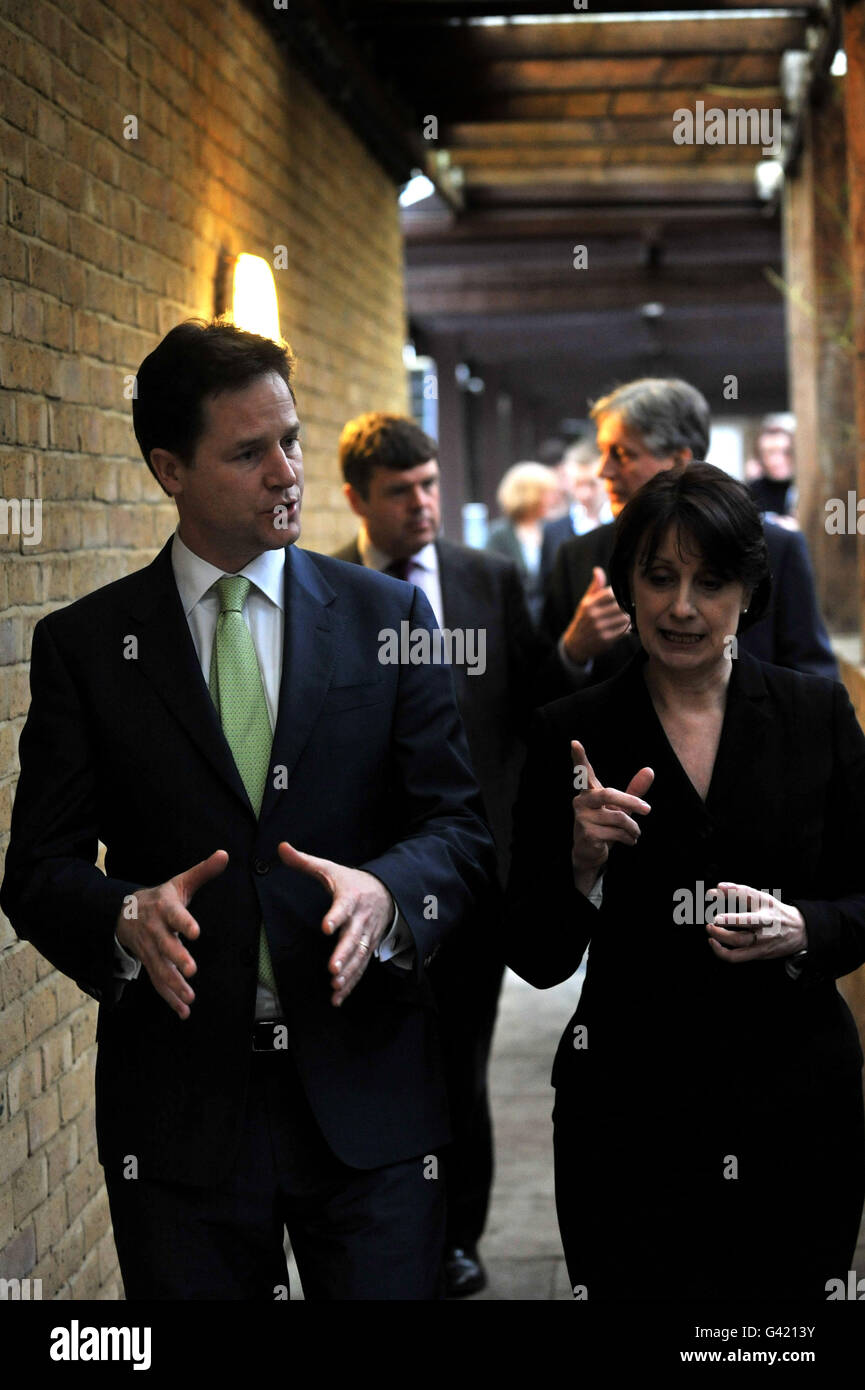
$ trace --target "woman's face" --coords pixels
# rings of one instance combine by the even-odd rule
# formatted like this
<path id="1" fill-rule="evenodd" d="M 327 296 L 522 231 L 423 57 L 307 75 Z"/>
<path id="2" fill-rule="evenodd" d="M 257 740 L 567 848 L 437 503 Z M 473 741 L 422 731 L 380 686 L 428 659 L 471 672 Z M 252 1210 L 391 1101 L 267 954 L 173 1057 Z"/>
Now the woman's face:
<path id="1" fill-rule="evenodd" d="M 650 659 L 672 672 L 687 674 L 710 670 L 736 651 L 728 640 L 736 634 L 741 613 L 748 604 L 748 596 L 742 582 L 722 579 L 707 566 L 694 541 L 685 533 L 678 535 L 675 527 L 670 526 L 645 574 L 639 559 L 631 578 L 631 590 L 636 612 L 635 621 L 641 642 Z"/>

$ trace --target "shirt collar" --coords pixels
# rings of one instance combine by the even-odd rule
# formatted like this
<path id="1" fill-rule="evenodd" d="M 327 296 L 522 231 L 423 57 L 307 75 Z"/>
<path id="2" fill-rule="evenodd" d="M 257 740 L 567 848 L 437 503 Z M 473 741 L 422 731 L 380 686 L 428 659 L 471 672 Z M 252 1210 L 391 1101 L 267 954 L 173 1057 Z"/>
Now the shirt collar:
<path id="1" fill-rule="evenodd" d="M 193 552 L 182 540 L 177 529 L 173 537 L 171 559 L 174 575 L 184 612 L 187 617 L 204 596 L 225 573 Z M 282 609 L 284 605 L 285 548 L 262 551 L 238 573 L 249 578 L 256 588 L 276 606 Z"/>
<path id="2" fill-rule="evenodd" d="M 365 526 L 361 525 L 358 535 L 358 548 L 362 562 L 367 567 L 382 571 L 392 563 L 393 557 L 382 551 L 372 543 Z M 434 542 L 430 542 L 410 558 L 410 564 L 434 574 L 438 572 L 438 560 Z"/>

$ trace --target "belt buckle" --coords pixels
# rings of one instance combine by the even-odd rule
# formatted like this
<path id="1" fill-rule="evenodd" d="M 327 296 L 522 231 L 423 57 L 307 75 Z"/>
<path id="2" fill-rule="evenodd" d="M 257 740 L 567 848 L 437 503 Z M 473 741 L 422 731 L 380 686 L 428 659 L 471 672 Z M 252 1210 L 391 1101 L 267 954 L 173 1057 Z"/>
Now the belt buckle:
<path id="1" fill-rule="evenodd" d="M 259 1020 L 254 1023 L 252 1042 L 252 1052 L 269 1053 L 288 1050 L 287 1034 L 287 1026 L 283 1020 Z"/>

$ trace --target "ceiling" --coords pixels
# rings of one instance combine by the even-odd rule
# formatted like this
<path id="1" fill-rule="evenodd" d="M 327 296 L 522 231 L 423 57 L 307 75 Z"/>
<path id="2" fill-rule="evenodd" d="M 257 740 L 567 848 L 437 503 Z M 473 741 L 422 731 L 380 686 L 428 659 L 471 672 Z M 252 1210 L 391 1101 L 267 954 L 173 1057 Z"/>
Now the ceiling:
<path id="1" fill-rule="evenodd" d="M 395 178 L 403 183 L 414 168 L 435 178 L 437 192 L 403 211 L 409 320 L 418 349 L 434 353 L 445 339 L 478 375 L 492 377 L 502 388 L 529 394 L 552 430 L 557 416 L 582 416 L 587 399 L 636 374 L 682 373 L 708 393 L 713 409 L 751 415 L 787 404 L 780 220 L 776 205 L 757 196 L 754 174 L 763 143 L 677 143 L 672 132 L 686 123 L 675 111 L 746 109 L 783 110 L 783 160 L 788 164 L 797 157 L 797 77 L 803 66 L 825 70 L 836 48 L 838 15 L 833 4 L 717 3 L 711 10 L 667 2 L 662 9 L 593 3 L 585 11 L 529 1 L 487 0 L 296 0 L 280 29 Z M 739 379 L 739 400 L 724 400 L 721 382 L 731 372 Z"/>

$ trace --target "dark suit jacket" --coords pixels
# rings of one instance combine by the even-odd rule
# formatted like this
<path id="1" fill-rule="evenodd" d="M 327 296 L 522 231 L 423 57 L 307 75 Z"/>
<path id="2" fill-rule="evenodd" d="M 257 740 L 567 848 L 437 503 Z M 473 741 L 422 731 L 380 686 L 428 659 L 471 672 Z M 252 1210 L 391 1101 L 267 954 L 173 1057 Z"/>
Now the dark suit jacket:
<path id="1" fill-rule="evenodd" d="M 264 922 L 294 1058 L 318 1123 L 336 1156 L 356 1168 L 371 1168 L 426 1152 L 448 1139 L 446 1108 L 425 963 L 443 936 L 469 916 L 494 877 L 493 857 L 446 671 L 378 663 L 380 629 L 434 625 L 429 605 L 411 586 L 304 551 L 287 550 L 283 671 L 272 757 L 274 768 L 256 821 L 205 683 L 174 582 L 169 543 L 151 565 L 48 616 L 35 627 L 31 664 L 32 705 L 20 742 L 21 771 L 1 901 L 17 932 L 102 1001 L 98 1021 L 97 1126 L 101 1161 L 116 1164 L 135 1154 L 141 1175 L 207 1186 L 227 1174 L 239 1141 L 250 1060 L 259 924 Z M 189 908 L 201 925 L 191 1018 L 181 1022 L 154 990 L 144 971 L 114 999 L 113 936 L 124 896 L 165 881 L 218 849 L 229 851 L 228 868 L 194 897 Z M 334 944 L 319 928 L 330 899 L 317 882 L 280 864 L 275 847 L 283 837 L 307 852 L 366 869 L 386 883 L 410 927 L 418 952 L 415 972 L 374 961 L 343 1007 L 333 1008 L 327 963 Z M 106 877 L 94 866 L 98 839 L 106 845 Z"/>
<path id="2" fill-rule="evenodd" d="M 738 646 L 757 658 L 781 666 L 838 679 L 837 667 L 819 610 L 807 550 L 802 534 L 763 521 L 773 582 L 769 610 L 759 622 L 741 632 Z M 614 541 L 614 523 L 609 523 L 561 545 L 549 584 L 542 626 L 555 641 L 564 631 L 592 578 L 592 569 L 599 566 L 607 572 Z M 628 634 L 594 662 L 586 684 L 601 682 L 621 669 L 640 644 L 635 634 Z"/>
<path id="3" fill-rule="evenodd" d="M 633 1106 L 657 1112 L 658 1098 L 689 1085 L 689 1104 L 712 1112 L 731 1086 L 738 1097 L 751 1085 L 755 1106 L 771 1106 L 773 1097 L 815 1095 L 835 1077 L 858 1072 L 862 1056 L 855 1025 L 833 981 L 865 962 L 865 740 L 842 685 L 765 664 L 743 654 L 734 662 L 715 772 L 704 804 L 673 753 L 644 684 L 642 651 L 615 678 L 546 707 L 537 717 L 515 814 L 515 835 L 505 928 L 500 937 L 507 964 L 536 986 L 549 987 L 571 976 L 591 942 L 583 996 L 559 1047 L 553 1081 L 562 1092 L 607 1099 L 624 1125 Z M 732 965 L 715 958 L 706 941 L 700 894 L 724 879 L 768 891 L 799 907 L 807 925 L 809 957 L 800 979 L 789 978 L 783 959 Z M 602 784 L 623 789 L 642 765 L 656 771 L 637 846 L 612 845 L 599 910 L 574 888 L 572 869 L 573 791 L 570 739 L 580 739 Z M 693 925 L 675 925 L 674 905 L 682 888 L 693 892 L 697 917 Z M 581 1023 L 588 1027 L 588 1047 L 575 1047 L 573 1029 Z M 682 1125 L 690 1123 L 684 1099 L 678 1108 Z"/>
<path id="4" fill-rule="evenodd" d="M 546 523 L 543 534 L 541 556 L 541 574 L 544 585 L 548 583 L 553 571 L 556 559 L 561 546 L 567 542 L 574 539 L 575 534 L 570 513 Z"/>
<path id="5" fill-rule="evenodd" d="M 451 666 L 458 706 L 464 725 L 472 761 L 498 851 L 500 878 L 505 882 L 511 831 L 511 819 L 530 718 L 535 707 L 567 692 L 570 687 L 552 644 L 534 630 L 527 612 L 519 575 L 514 565 L 502 557 L 443 540 L 436 541 L 445 627 L 449 629 L 465 628 L 486 630 L 486 669 L 483 674 L 469 675 L 465 666 Z M 356 540 L 337 552 L 336 558 L 362 564 Z"/>

